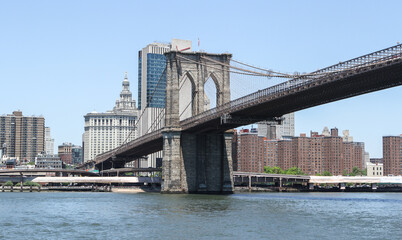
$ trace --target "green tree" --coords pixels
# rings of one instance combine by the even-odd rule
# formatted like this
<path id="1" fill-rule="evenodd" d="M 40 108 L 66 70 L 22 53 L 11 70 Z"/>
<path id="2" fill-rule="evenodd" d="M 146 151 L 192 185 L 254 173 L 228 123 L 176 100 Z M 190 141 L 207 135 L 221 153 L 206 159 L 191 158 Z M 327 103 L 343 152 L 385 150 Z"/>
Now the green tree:
<path id="1" fill-rule="evenodd" d="M 301 169 L 296 167 L 292 167 L 288 169 L 285 172 L 285 174 L 292 175 L 304 175 L 304 174 L 301 170 Z"/>
<path id="2" fill-rule="evenodd" d="M 14 185 L 12 181 L 8 181 L 4 183 L 4 186 L 13 186 Z"/>
<path id="3" fill-rule="evenodd" d="M 332 174 L 328 171 L 324 171 L 322 175 L 323 176 L 332 176 Z"/>
<path id="4" fill-rule="evenodd" d="M 273 167 L 265 166 L 264 169 L 264 173 L 273 174 L 284 174 L 285 172 L 279 167 Z"/>
<path id="5" fill-rule="evenodd" d="M 353 176 L 361 175 L 361 170 L 357 167 L 353 167 L 352 170 L 352 172 L 348 175 Z"/>
<path id="6" fill-rule="evenodd" d="M 272 173 L 272 167 L 268 166 L 264 166 L 264 173 L 270 173 L 268 174 Z"/>
<path id="7" fill-rule="evenodd" d="M 346 169 L 344 170 L 343 171 L 342 175 L 344 176 L 348 176 L 349 175 Z"/>
<path id="8" fill-rule="evenodd" d="M 367 168 L 365 168 L 365 169 L 361 171 L 361 173 L 363 176 L 367 176 Z"/>
<path id="9" fill-rule="evenodd" d="M 26 183 L 25 181 L 23 185 L 26 186 L 39 186 L 41 185 L 35 182 L 30 181 L 26 181 Z"/>

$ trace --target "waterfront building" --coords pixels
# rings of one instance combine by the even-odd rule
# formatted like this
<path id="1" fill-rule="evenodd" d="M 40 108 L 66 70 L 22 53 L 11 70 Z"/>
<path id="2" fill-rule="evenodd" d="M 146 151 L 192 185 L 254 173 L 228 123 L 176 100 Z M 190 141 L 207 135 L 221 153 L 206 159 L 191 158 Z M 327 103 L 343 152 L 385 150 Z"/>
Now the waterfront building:
<path id="1" fill-rule="evenodd" d="M 290 140 L 282 140 L 278 142 L 278 155 L 277 153 L 278 159 L 278 166 L 283 169 L 288 169 L 292 167 L 296 166 L 295 162 L 292 155 L 293 154 L 292 149 L 292 141 Z"/>
<path id="2" fill-rule="evenodd" d="M 73 145 L 70 143 L 63 143 L 63 144 L 58 146 L 58 155 L 62 161 L 63 163 L 68 164 L 72 164 L 72 152 L 71 150 Z"/>
<path id="3" fill-rule="evenodd" d="M 323 159 L 323 146 L 322 141 L 323 137 L 322 135 L 318 136 L 318 133 L 314 133 L 310 135 L 310 145 L 309 149 L 310 155 L 310 160 L 308 160 L 312 163 L 310 165 L 311 169 L 305 169 L 304 173 L 309 175 L 313 175 L 320 174 L 324 172 L 326 168 Z"/>
<path id="4" fill-rule="evenodd" d="M 367 172 L 367 176 L 370 177 L 382 177 L 383 175 L 383 164 L 379 163 L 374 163 L 368 162 L 366 166 Z"/>
<path id="5" fill-rule="evenodd" d="M 367 165 L 368 162 L 370 162 L 370 156 L 368 152 L 364 152 L 364 155 L 363 168 L 361 169 L 365 169 Z"/>
<path id="6" fill-rule="evenodd" d="M 83 150 L 81 146 L 73 145 L 71 149 L 72 159 L 72 164 L 77 165 L 82 164 L 83 162 Z"/>
<path id="7" fill-rule="evenodd" d="M 292 165 L 297 167 L 301 169 L 302 172 L 310 174 L 313 168 L 315 167 L 313 166 L 314 162 L 310 159 L 311 140 L 307 136 L 306 138 L 306 134 L 301 134 L 300 137 L 294 137 L 292 140 L 292 155 L 293 160 Z"/>
<path id="8" fill-rule="evenodd" d="M 386 176 L 391 175 L 398 176 L 402 175 L 402 143 L 401 138 L 402 140 L 402 135 L 398 136 L 384 136 L 383 139 L 383 153 L 384 175 Z"/>
<path id="9" fill-rule="evenodd" d="M 51 138 L 51 131 L 50 127 L 45 127 L 45 153 L 48 155 L 50 155 L 54 154 L 54 139 Z"/>
<path id="10" fill-rule="evenodd" d="M 376 163 L 380 163 L 383 164 L 383 158 L 370 158 L 370 162 L 376 164 Z"/>
<path id="11" fill-rule="evenodd" d="M 266 156 L 265 155 L 266 161 L 266 165 L 264 166 L 269 166 L 271 167 L 278 166 L 278 141 L 276 140 L 265 139 L 267 138 L 264 139 L 265 150 Z"/>
<path id="12" fill-rule="evenodd" d="M 122 85 L 122 90 L 120 94 L 120 99 L 116 101 L 114 109 L 101 114 L 94 111 L 85 115 L 85 131 L 83 135 L 84 162 L 86 162 L 94 159 L 97 155 L 116 148 L 124 143 L 135 139 L 138 135 L 136 124 L 138 117 L 138 110 L 136 106 L 135 100 L 132 99 L 132 94 L 129 88 L 130 86 L 126 72 Z"/>
<path id="13" fill-rule="evenodd" d="M 282 140 L 286 137 L 293 137 L 295 134 L 295 118 L 294 113 L 291 113 L 283 115 L 283 119 L 282 124 L 275 124 L 271 122 L 267 121 L 259 122 L 258 125 L 258 133 L 259 135 L 267 138 L 268 139 L 273 139 Z"/>
<path id="14" fill-rule="evenodd" d="M 238 138 L 238 144 L 237 149 L 238 153 L 237 158 L 237 162 L 238 166 L 236 167 L 238 171 L 249 172 L 263 172 L 266 161 L 264 163 L 265 155 L 265 148 L 263 147 L 264 143 L 264 137 L 258 136 L 258 132 L 251 130 L 245 129 L 240 131 Z"/>
<path id="15" fill-rule="evenodd" d="M 232 155 L 233 167 L 233 171 L 238 171 L 238 134 L 236 129 L 234 129 L 234 132 L 232 140 Z"/>
<path id="16" fill-rule="evenodd" d="M 58 146 L 58 155 L 64 164 L 81 164 L 82 162 L 82 147 L 80 146 L 74 145 L 71 143 L 63 143 L 62 145 Z"/>
<path id="17" fill-rule="evenodd" d="M 344 142 L 353 142 L 353 137 L 349 135 L 349 130 L 344 130 L 342 131 L 343 135 L 342 137 L 343 141 Z"/>
<path id="18" fill-rule="evenodd" d="M 63 161 L 61 160 L 59 156 L 51 154 L 52 155 L 44 154 L 39 154 L 35 159 L 35 168 L 54 169 L 61 169 L 63 165 Z"/>
<path id="19" fill-rule="evenodd" d="M 325 170 L 334 175 L 341 175 L 345 172 L 350 173 L 355 166 L 361 169 L 364 161 L 364 143 L 356 142 L 344 142 L 344 139 L 352 139 L 349 137 L 346 138 L 338 136 L 338 129 L 334 128 L 329 130 L 326 126 L 322 133 L 312 132 L 310 138 L 303 133 L 298 137 L 285 138 L 284 140 L 270 140 L 255 133 L 255 130 L 251 131 L 245 129 L 240 131 L 237 137 L 237 166 L 233 166 L 240 171 L 263 172 L 264 166 L 279 167 L 285 170 L 295 166 L 299 168 L 306 174 L 311 175 L 322 174 Z"/>
<path id="20" fill-rule="evenodd" d="M 13 169 L 17 166 L 18 162 L 19 161 L 15 158 L 8 158 L 6 161 L 6 168 L 9 169 Z"/>
<path id="21" fill-rule="evenodd" d="M 178 51 L 185 52 L 192 51 L 191 45 L 191 41 L 188 40 L 172 39 L 171 43 L 151 43 L 139 51 L 138 56 L 138 106 L 141 118 L 139 121 L 139 137 L 161 128 L 164 126 L 164 119 L 163 117 L 165 105 L 166 91 L 166 74 L 163 74 L 166 66 L 166 58 L 164 53 L 171 51 Z M 160 162 L 162 158 L 162 152 L 158 152 L 148 156 L 147 161 L 141 161 L 141 167 L 155 167 L 157 161 Z M 181 106 L 185 104 L 180 104 Z"/>
<path id="22" fill-rule="evenodd" d="M 11 114 L 0 116 L 0 146 L 4 146 L 3 151 L 3 155 L 7 155 L 9 157 L 16 157 L 21 163 L 33 161 L 38 154 L 44 152 L 45 148 L 45 120 L 43 116 L 23 116 L 22 111 L 15 111 Z"/>
<path id="23" fill-rule="evenodd" d="M 342 138 L 337 135 L 337 129 L 331 129 L 331 131 L 330 136 L 327 136 L 323 131 L 324 138 L 322 139 L 323 143 L 323 156 L 324 166 L 326 166 L 326 171 L 330 172 L 334 175 L 342 175 L 343 169 L 343 164 L 344 166 L 342 155 Z"/>

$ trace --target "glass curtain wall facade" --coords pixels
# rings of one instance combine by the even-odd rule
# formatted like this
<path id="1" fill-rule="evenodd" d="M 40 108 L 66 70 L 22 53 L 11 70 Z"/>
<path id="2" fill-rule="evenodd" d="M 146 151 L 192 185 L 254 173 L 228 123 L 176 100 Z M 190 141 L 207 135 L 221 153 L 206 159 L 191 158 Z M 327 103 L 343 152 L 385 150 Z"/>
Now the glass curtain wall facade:
<path id="1" fill-rule="evenodd" d="M 149 103 L 149 107 L 161 108 L 165 108 L 166 86 L 166 74 L 163 74 L 166 66 L 166 57 L 160 54 L 148 53 L 147 56 L 147 102 Z"/>

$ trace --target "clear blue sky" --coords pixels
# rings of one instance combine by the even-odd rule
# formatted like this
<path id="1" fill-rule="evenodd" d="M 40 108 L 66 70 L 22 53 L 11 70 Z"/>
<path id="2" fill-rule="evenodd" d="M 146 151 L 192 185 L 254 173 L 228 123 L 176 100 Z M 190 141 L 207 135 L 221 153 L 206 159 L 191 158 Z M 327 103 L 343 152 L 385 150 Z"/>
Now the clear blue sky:
<path id="1" fill-rule="evenodd" d="M 215 53 L 230 52 L 238 60 L 264 67 L 285 72 L 309 72 L 342 61 L 391 46 L 402 40 L 402 1 L 205 1 L 72 1 L 0 1 L 0 114 L 8 114 L 19 109 L 26 115 L 43 115 L 55 139 L 56 146 L 64 142 L 71 142 L 81 146 L 81 137 L 84 130 L 84 115 L 94 110 L 101 112 L 112 109 L 119 95 L 124 74 L 127 70 L 133 94 L 137 100 L 137 51 L 153 41 L 169 42 L 173 38 L 192 40 L 195 48 L 199 37 L 202 50 Z M 402 87 L 394 88 L 304 110 L 296 113 L 296 134 L 312 130 L 321 131 L 324 126 L 337 127 L 340 131 L 348 128 L 355 141 L 366 142 L 366 149 L 372 157 L 382 157 L 382 136 L 402 134 Z"/>

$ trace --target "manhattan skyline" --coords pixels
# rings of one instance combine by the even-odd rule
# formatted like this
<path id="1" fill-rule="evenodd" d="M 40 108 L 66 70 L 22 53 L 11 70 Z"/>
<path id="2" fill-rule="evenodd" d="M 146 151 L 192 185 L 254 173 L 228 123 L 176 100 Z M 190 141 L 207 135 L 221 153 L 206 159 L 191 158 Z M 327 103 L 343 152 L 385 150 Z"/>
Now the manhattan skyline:
<path id="1" fill-rule="evenodd" d="M 16 110 L 21 110 L 25 116 L 34 115 L 43 115 L 57 146 L 65 142 L 81 145 L 84 128 L 84 115 L 93 111 L 104 112 L 111 109 L 118 98 L 125 72 L 127 72 L 133 94 L 138 105 L 138 51 L 153 41 L 168 42 L 173 38 L 185 39 L 193 41 L 193 49 L 198 50 L 197 42 L 200 38 L 200 49 L 212 53 L 232 52 L 234 58 L 258 66 L 284 72 L 308 72 L 391 46 L 402 40 L 402 34 L 398 31 L 402 26 L 399 16 L 400 2 L 390 1 L 379 4 L 373 1 L 364 1 L 327 3 L 316 1 L 302 2 L 292 1 L 285 3 L 257 1 L 245 5 L 238 0 L 230 4 L 206 2 L 200 3 L 174 2 L 167 8 L 161 3 L 160 7 L 141 2 L 121 1 L 114 3 L 103 1 L 35 2 L 23 1 L 23 3 L 5 2 L 0 3 L 0 77 L 1 83 L 0 104 L 0 114 L 9 114 Z M 371 157 L 382 157 L 382 136 L 401 134 L 402 114 L 400 107 L 402 87 L 384 90 L 300 111 L 295 114 L 296 136 L 303 132 L 309 134 L 310 130 L 321 132 L 324 127 L 336 127 L 340 130 L 349 129 L 355 141 L 364 142 Z M 193 16 L 194 11 L 208 13 L 201 16 Z M 177 12 L 182 17 L 174 17 L 171 12 Z M 154 20 L 151 15 L 159 15 Z"/>

